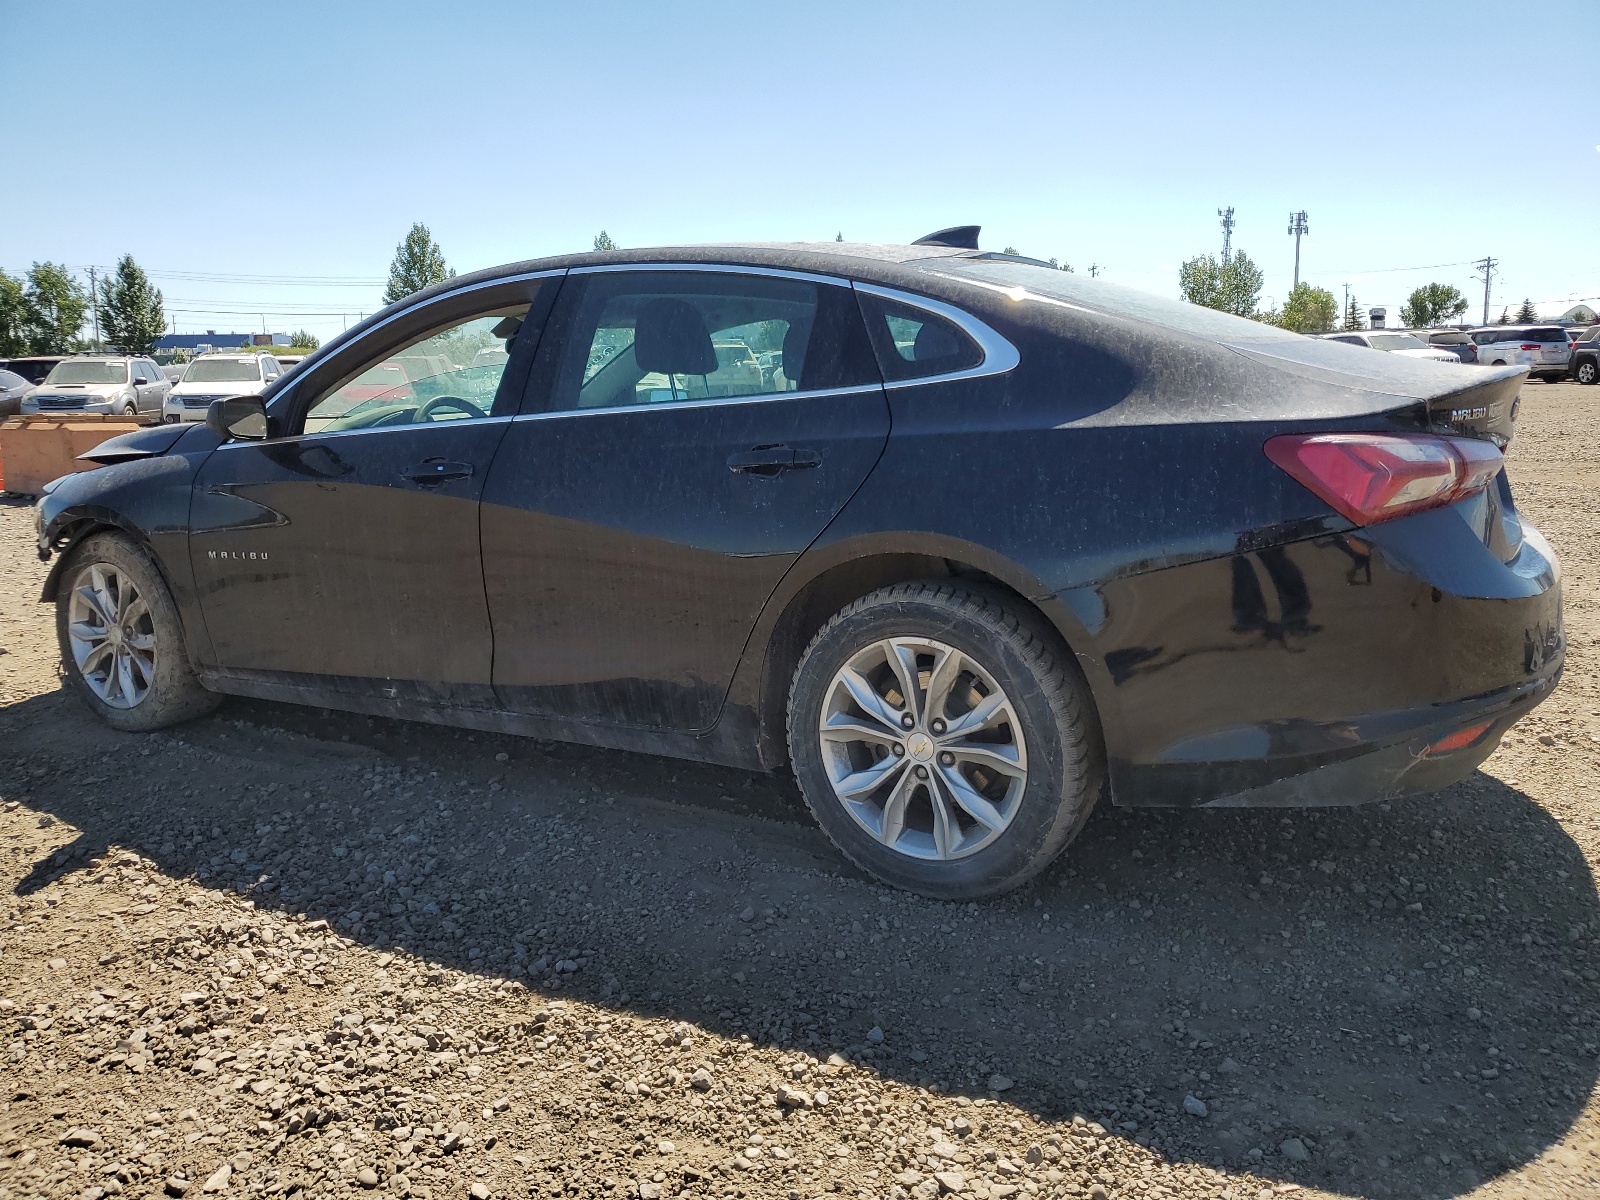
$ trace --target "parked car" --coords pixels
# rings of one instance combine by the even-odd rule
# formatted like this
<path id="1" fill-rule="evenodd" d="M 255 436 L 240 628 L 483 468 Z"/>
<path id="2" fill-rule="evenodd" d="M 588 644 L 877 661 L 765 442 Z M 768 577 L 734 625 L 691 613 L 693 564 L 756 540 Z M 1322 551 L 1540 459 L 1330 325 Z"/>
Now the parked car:
<path id="1" fill-rule="evenodd" d="M 1491 326 L 1471 331 L 1478 348 L 1479 362 L 1491 365 L 1527 365 L 1531 376 L 1550 382 L 1558 382 L 1566 376 L 1571 356 L 1571 346 L 1562 327 L 1553 325 L 1534 325 L 1530 326 Z"/>
<path id="2" fill-rule="evenodd" d="M 305 359 L 306 355 L 303 351 L 290 354 L 274 354 L 283 371 L 287 372 L 297 366 Z"/>
<path id="3" fill-rule="evenodd" d="M 1323 339 L 1351 345 L 1362 346 L 1408 357 L 1450 363 L 1458 363 L 1462 361 L 1459 355 L 1443 347 L 1435 348 L 1408 331 L 1378 331 L 1344 332 L 1322 335 Z"/>
<path id="4" fill-rule="evenodd" d="M 82 411 L 135 416 L 160 413 L 172 385 L 155 362 L 145 357 L 86 355 L 61 360 L 31 394 L 23 399 L 22 412 Z"/>
<path id="5" fill-rule="evenodd" d="M 265 354 L 230 354 L 212 353 L 200 356 L 188 364 L 180 382 L 173 386 L 163 408 L 163 420 L 167 423 L 203 420 L 211 401 L 232 395 L 258 394 L 284 373 L 275 356 Z"/>
<path id="6" fill-rule="evenodd" d="M 1424 339 L 1428 345 L 1442 349 L 1454 354 L 1464 363 L 1474 364 L 1478 362 L 1477 346 L 1467 332 L 1459 330 L 1441 330 L 1439 331 L 1418 331 L 1417 336 Z"/>
<path id="7" fill-rule="evenodd" d="M 1588 327 L 1584 332 L 1581 339 L 1572 346 L 1569 367 L 1570 377 L 1582 384 L 1593 385 L 1600 381 L 1600 325 Z"/>
<path id="8" fill-rule="evenodd" d="M 41 384 L 56 365 L 70 357 L 62 355 L 43 355 L 0 360 L 0 369 L 10 370 L 26 379 L 33 385 Z"/>
<path id="9" fill-rule="evenodd" d="M 159 728 L 209 711 L 223 692 L 793 772 L 815 818 L 847 856 L 884 881 L 950 900 L 996 895 L 1035 875 L 1073 839 L 1102 794 L 1120 806 L 1344 805 L 1464 779 L 1556 684 L 1564 657 L 1558 564 L 1544 538 L 1517 512 L 1501 465 L 1523 369 L 1461 367 L 1304 337 L 1246 319 L 948 243 L 892 247 L 730 246 L 571 255 L 464 275 L 415 293 L 339 337 L 261 394 L 214 404 L 206 422 L 126 434 L 89 453 L 102 467 L 56 481 L 36 514 L 69 685 L 105 722 L 127 731 Z M 490 400 L 396 390 L 357 412 L 347 389 L 384 364 L 484 345 L 489 335 L 508 350 Z M 715 349 L 757 322 L 784 345 L 781 382 L 721 361 Z M 644 377 L 691 381 L 702 398 L 652 403 Z"/>
<path id="10" fill-rule="evenodd" d="M 0 368 L 0 417 L 15 415 L 20 412 L 22 399 L 35 385 L 21 375 L 8 369 Z"/>

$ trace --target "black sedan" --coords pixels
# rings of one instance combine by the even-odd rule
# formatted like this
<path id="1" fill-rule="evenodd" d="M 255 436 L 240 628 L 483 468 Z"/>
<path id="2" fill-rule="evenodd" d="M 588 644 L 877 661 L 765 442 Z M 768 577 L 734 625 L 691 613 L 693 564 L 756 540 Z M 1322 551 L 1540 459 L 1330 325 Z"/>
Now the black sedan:
<path id="1" fill-rule="evenodd" d="M 817 820 L 847 856 L 881 879 L 940 898 L 988 897 L 1027 881 L 1073 840 L 1099 797 L 1127 806 L 1347 805 L 1460 780 L 1556 685 L 1564 655 L 1558 565 L 1545 540 L 1518 516 L 1501 462 L 1524 369 L 1466 369 L 1330 343 L 979 249 L 968 229 L 909 246 L 745 245 L 572 255 L 460 276 L 395 304 L 331 343 L 261 395 L 214 402 L 206 423 L 132 432 L 90 452 L 104 468 L 61 479 L 38 504 L 39 536 L 68 679 L 93 710 L 118 729 L 147 730 L 206 713 L 225 692 L 794 773 Z"/>

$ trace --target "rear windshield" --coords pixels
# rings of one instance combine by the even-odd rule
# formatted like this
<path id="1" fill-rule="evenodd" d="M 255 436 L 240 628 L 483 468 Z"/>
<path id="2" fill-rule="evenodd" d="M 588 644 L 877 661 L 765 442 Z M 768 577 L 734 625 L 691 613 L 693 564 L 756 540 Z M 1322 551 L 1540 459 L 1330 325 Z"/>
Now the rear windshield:
<path id="1" fill-rule="evenodd" d="M 399 366 L 386 364 L 371 368 L 358 377 L 355 383 L 364 386 L 373 386 L 388 388 L 407 382 L 406 374 Z"/>
<path id="2" fill-rule="evenodd" d="M 1156 324 L 1198 336 L 1219 340 L 1281 341 L 1297 339 L 1300 335 L 1257 321 L 1049 267 L 1017 262 L 962 258 L 943 258 L 918 264 L 937 274 L 946 274 L 1001 289 L 1020 288 L 1036 296 L 1073 305 L 1102 314 Z"/>
<path id="3" fill-rule="evenodd" d="M 1527 340 L 1545 342 L 1563 342 L 1567 340 L 1564 330 L 1559 327 L 1541 327 L 1528 330 L 1526 336 Z"/>
<path id="4" fill-rule="evenodd" d="M 261 377 L 257 363 L 253 359 L 245 361 L 229 359 L 214 360 L 202 359 L 192 363 L 184 374 L 183 382 L 209 383 L 214 382 L 258 382 Z"/>
<path id="5" fill-rule="evenodd" d="M 70 361 L 57 364 L 51 371 L 45 382 L 52 385 L 69 384 L 111 384 L 127 382 L 128 377 L 128 364 L 117 362 Z"/>
<path id="6" fill-rule="evenodd" d="M 1370 335 L 1370 344 L 1375 348 L 1390 352 L 1407 349 L 1426 348 L 1426 344 L 1413 335 L 1404 333 L 1374 333 Z"/>

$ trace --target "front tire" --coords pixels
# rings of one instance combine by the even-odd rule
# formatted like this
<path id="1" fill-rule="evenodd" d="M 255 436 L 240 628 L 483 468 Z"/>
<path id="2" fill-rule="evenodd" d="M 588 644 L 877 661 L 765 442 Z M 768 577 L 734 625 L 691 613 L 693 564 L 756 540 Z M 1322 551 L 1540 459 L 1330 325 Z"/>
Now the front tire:
<path id="1" fill-rule="evenodd" d="M 1103 775 L 1103 753 L 1086 685 L 1037 620 L 976 589 L 931 582 L 894 585 L 857 600 L 832 618 L 813 639 L 795 671 L 788 710 L 789 749 L 803 796 L 825 833 L 852 862 L 886 883 L 942 900 L 974 900 L 1011 891 L 1044 869 L 1080 831 L 1097 799 Z"/>
<path id="2" fill-rule="evenodd" d="M 165 727 L 212 712 L 221 698 L 202 687 L 189 664 L 177 609 L 149 552 L 122 534 L 93 534 L 72 550 L 57 597 L 57 629 L 64 670 L 74 690 L 102 721 L 122 731 L 147 731 Z"/>

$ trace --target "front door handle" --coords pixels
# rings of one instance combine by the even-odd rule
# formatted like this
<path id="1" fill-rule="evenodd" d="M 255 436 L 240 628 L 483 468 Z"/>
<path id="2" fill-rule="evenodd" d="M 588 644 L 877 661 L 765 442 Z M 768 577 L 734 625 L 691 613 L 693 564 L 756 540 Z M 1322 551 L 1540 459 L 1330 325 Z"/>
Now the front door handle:
<path id="1" fill-rule="evenodd" d="M 727 460 L 730 471 L 769 477 L 784 471 L 817 468 L 821 463 L 821 455 L 812 450 L 791 448 L 785 445 L 757 445 L 749 450 L 732 454 Z"/>
<path id="2" fill-rule="evenodd" d="M 401 472 L 401 477 L 406 480 L 424 486 L 436 486 L 446 481 L 471 477 L 475 469 L 471 464 L 451 461 L 440 458 L 432 458 Z"/>

